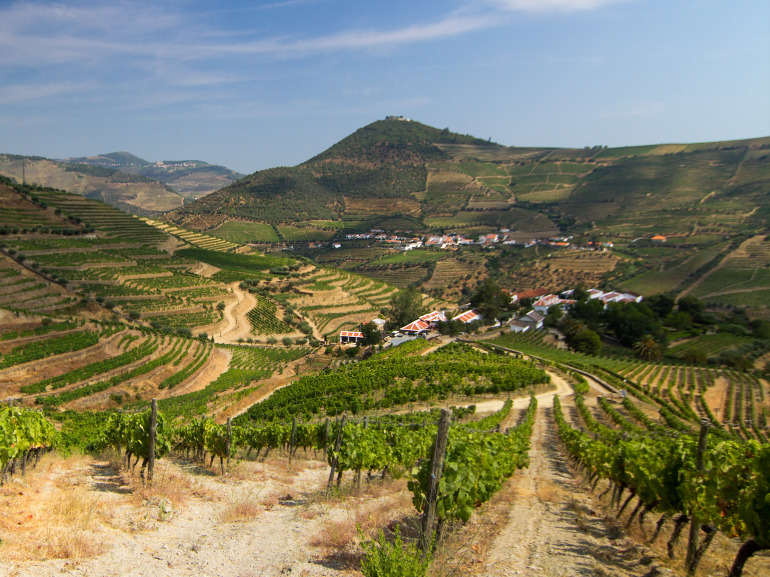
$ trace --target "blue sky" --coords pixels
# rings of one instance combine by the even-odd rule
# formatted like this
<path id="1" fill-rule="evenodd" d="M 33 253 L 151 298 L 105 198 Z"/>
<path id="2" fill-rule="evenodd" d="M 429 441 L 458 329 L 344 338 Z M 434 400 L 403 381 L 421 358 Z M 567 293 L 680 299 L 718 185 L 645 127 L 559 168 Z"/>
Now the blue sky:
<path id="1" fill-rule="evenodd" d="M 770 2 L 757 0 L 343 0 L 205 1 L 192 0 L 43 2 L 0 2 L 0 152 L 61 158 L 126 150 L 149 160 L 200 159 L 247 173 L 273 166 L 299 164 L 360 127 L 391 114 L 404 115 L 427 124 L 515 146 L 589 146 L 711 141 L 770 135 Z"/>

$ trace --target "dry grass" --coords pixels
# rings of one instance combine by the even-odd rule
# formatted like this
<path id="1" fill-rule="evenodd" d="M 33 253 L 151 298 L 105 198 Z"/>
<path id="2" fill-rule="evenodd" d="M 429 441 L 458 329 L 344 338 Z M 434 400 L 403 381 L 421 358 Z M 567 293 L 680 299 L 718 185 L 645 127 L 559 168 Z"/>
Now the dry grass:
<path id="1" fill-rule="evenodd" d="M 363 480 L 361 491 L 355 496 L 349 496 L 344 500 L 338 495 L 328 499 L 319 497 L 316 501 L 311 501 L 301 515 L 306 518 L 327 517 L 323 521 L 321 529 L 309 541 L 310 545 L 322 548 L 344 550 L 358 541 L 358 527 L 367 536 L 373 536 L 380 529 L 390 525 L 396 520 L 413 511 L 410 493 L 405 490 L 405 481 L 389 479 L 383 482 L 377 481 L 369 483 Z"/>
<path id="2" fill-rule="evenodd" d="M 57 455 L 48 455 L 42 458 L 37 468 L 23 477 L 15 478 L 0 490 L 0 508 L 4 512 L 0 518 L 0 528 L 3 537 L 0 558 L 11 560 L 36 560 L 48 558 L 81 559 L 95 555 L 103 551 L 103 542 L 98 533 L 108 516 L 105 504 L 99 497 L 85 488 L 85 476 L 88 471 L 89 459 L 79 456 L 63 459 Z"/>

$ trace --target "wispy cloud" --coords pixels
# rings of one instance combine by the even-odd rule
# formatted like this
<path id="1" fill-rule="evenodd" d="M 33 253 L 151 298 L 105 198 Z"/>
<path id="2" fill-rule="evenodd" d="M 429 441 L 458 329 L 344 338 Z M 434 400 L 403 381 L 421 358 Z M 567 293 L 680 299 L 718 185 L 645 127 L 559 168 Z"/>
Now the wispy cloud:
<path id="1" fill-rule="evenodd" d="M 616 4 L 630 0 L 489 0 L 492 4 L 496 5 L 505 10 L 537 13 L 558 12 L 572 12 L 596 10 L 612 4 Z"/>
<path id="2" fill-rule="evenodd" d="M 25 103 L 45 98 L 60 97 L 81 92 L 85 90 L 89 90 L 94 88 L 94 84 L 85 85 L 79 82 L 57 82 L 53 83 L 39 83 L 8 85 L 4 87 L 0 93 L 0 104 Z"/>

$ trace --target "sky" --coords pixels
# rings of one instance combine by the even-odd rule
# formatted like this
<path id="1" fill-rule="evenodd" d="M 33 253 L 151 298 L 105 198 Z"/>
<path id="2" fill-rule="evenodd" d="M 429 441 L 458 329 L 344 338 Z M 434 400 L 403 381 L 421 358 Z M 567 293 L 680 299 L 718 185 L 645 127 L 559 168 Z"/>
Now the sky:
<path id="1" fill-rule="evenodd" d="M 511 146 L 584 147 L 726 140 L 770 135 L 770 2 L 763 0 L 281 0 L 264 1 L 132 0 L 89 0 L 62 2 L 0 0 L 0 152 L 62 158 L 126 150 L 149 161 L 195 159 L 223 165 L 243 173 L 304 162 L 361 127 L 389 115 L 402 115 L 424 123 Z"/>

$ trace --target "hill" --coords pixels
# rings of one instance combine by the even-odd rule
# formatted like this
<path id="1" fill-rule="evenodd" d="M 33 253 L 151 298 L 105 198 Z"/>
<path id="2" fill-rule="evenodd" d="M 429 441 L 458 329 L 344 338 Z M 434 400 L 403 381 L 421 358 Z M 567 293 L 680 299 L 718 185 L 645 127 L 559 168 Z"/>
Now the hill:
<path id="1" fill-rule="evenodd" d="M 245 176 L 222 166 L 214 165 L 198 160 L 165 160 L 157 162 L 150 162 L 127 152 L 116 152 L 89 157 L 63 159 L 63 162 L 110 168 L 152 179 L 165 184 L 186 199 L 196 199 L 228 185 Z"/>
<path id="2" fill-rule="evenodd" d="M 0 174 L 20 182 L 25 181 L 49 187 L 65 190 L 104 202 L 127 212 L 142 216 L 153 216 L 182 206 L 186 200 L 199 198 L 234 181 L 242 175 L 225 168 L 200 161 L 167 161 L 152 163 L 126 152 L 119 152 L 91 157 L 72 158 L 61 161 L 38 157 L 30 157 L 6 154 L 0 155 Z"/>
<path id="3" fill-rule="evenodd" d="M 711 296 L 721 305 L 751 306 L 757 316 L 770 316 L 762 276 L 770 257 L 761 241 L 752 241 L 752 259 L 728 257 L 729 268 L 717 265 L 750 238 L 766 235 L 770 226 L 770 137 L 696 144 L 667 144 L 614 148 L 598 146 L 577 149 L 508 147 L 408 120 L 389 118 L 363 127 L 305 163 L 256 172 L 211 195 L 167 214 L 167 220 L 236 242 L 287 243 L 301 251 L 303 242 L 337 240 L 344 250 L 315 247 L 301 253 L 321 263 L 353 270 L 401 286 L 415 284 L 438 297 L 454 300 L 488 275 L 516 291 L 541 287 L 554 292 L 576 284 L 616 286 L 646 294 L 695 290 L 698 296 Z M 471 239 L 504 230 L 507 240 L 519 243 L 490 253 L 470 247 L 448 252 L 414 252 L 407 257 L 373 240 L 346 240 L 349 234 L 366 233 L 374 229 L 409 237 L 457 233 Z M 719 290 L 718 280 L 736 271 L 741 281 L 729 295 Z M 524 243 L 559 236 L 568 251 L 550 245 L 525 248 Z M 714 282 L 692 287 L 706 273 L 714 274 Z M 589 252 L 602 242 L 603 252 Z M 661 242 L 650 241 L 654 236 L 665 237 Z"/>
<path id="4" fill-rule="evenodd" d="M 632 238 L 639 235 L 704 233 L 727 234 L 768 225 L 766 203 L 770 182 L 770 138 L 688 145 L 673 144 L 618 148 L 597 147 L 578 149 L 508 147 L 401 119 L 380 120 L 360 129 L 302 165 L 258 171 L 208 197 L 174 211 L 167 217 L 178 224 L 198 220 L 197 227 L 213 227 L 232 217 L 262 222 L 355 230 L 367 229 L 480 232 L 506 227 L 528 236 L 556 231 L 583 232 Z"/>

